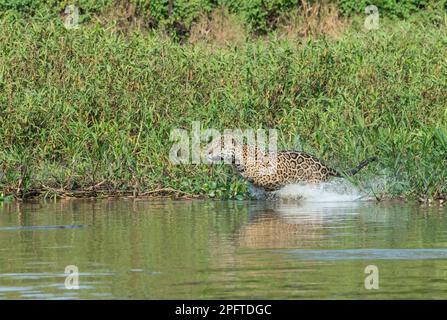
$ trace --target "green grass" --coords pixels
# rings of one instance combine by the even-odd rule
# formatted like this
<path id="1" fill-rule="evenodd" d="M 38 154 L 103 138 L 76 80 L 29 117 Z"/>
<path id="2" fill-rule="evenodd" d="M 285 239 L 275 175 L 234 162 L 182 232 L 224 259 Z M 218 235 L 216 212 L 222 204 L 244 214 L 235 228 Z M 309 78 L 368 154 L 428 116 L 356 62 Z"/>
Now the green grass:
<path id="1" fill-rule="evenodd" d="M 395 21 L 375 32 L 367 32 L 354 28 L 339 39 L 319 38 L 296 41 L 278 40 L 273 37 L 249 41 L 245 46 L 218 49 L 197 45 L 182 45 L 156 35 L 137 33 L 123 37 L 99 26 L 83 26 L 76 30 L 67 30 L 58 22 L 20 22 L 0 23 L 0 188 L 6 195 L 27 196 L 144 194 L 153 190 L 155 194 L 177 190 L 175 194 L 192 196 L 203 194 L 221 198 L 240 198 L 246 194 L 246 185 L 227 166 L 186 165 L 176 166 L 169 163 L 170 133 L 173 128 L 191 129 L 191 121 L 200 121 L 204 128 L 274 128 L 279 130 L 280 149 L 294 148 L 298 135 L 304 149 L 322 158 L 338 169 L 349 169 L 368 156 L 375 155 L 381 160 L 359 174 L 353 182 L 366 186 L 373 179 L 381 181 L 382 187 L 376 191 L 380 197 L 435 198 L 447 195 L 447 61 L 445 57 L 447 42 L 447 27 Z"/>

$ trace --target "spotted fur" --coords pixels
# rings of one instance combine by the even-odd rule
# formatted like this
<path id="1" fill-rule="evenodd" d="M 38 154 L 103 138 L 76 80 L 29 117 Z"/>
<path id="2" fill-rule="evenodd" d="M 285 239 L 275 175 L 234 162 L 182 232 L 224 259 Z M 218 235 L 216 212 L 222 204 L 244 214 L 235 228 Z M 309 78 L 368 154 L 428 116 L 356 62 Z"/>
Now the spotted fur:
<path id="1" fill-rule="evenodd" d="M 308 153 L 299 151 L 283 151 L 267 153 L 253 145 L 244 144 L 236 137 L 228 135 L 214 141 L 206 151 L 207 158 L 211 161 L 219 161 L 223 159 L 227 163 L 233 163 L 241 176 L 254 185 L 268 191 L 274 191 L 286 185 L 296 183 L 316 183 L 326 181 L 332 177 L 340 177 L 344 176 L 334 169 L 325 164 L 323 161 Z M 371 161 L 376 161 L 375 156 L 362 162 L 355 168 L 345 173 L 345 175 L 354 175 Z"/>

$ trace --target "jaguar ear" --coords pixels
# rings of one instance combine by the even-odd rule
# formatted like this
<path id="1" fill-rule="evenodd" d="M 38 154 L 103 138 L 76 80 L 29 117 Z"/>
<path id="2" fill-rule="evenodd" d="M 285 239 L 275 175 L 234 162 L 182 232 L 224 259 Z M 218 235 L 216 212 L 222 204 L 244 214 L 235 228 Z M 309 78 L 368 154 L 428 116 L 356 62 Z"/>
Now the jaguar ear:
<path id="1" fill-rule="evenodd" d="M 235 141 L 234 137 L 230 135 L 225 135 L 225 134 L 221 136 L 222 146 L 224 146 L 229 143 L 230 144 L 234 145 L 236 141 Z"/>
<path id="2" fill-rule="evenodd" d="M 234 144 L 232 145 L 236 147 L 240 145 L 240 141 L 239 137 L 235 136 L 231 136 L 231 143 Z"/>

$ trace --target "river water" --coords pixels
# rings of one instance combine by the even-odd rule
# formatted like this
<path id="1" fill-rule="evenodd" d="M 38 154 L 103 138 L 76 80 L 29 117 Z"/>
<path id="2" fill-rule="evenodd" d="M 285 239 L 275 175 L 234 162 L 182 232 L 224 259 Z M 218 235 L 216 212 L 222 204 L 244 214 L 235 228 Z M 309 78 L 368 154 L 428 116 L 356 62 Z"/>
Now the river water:
<path id="1" fill-rule="evenodd" d="M 447 299 L 447 209 L 438 206 L 428 207 L 405 203 L 343 202 L 245 201 L 155 201 L 130 200 L 62 200 L 54 202 L 19 203 L 0 203 L 0 299 L 285 299 L 375 299 L 418 298 Z"/>

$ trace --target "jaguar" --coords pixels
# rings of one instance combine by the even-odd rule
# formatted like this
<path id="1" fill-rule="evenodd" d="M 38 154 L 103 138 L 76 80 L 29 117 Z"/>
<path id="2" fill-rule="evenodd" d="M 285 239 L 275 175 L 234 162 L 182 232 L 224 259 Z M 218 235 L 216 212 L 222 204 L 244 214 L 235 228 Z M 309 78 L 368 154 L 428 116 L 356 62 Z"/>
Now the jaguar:
<path id="1" fill-rule="evenodd" d="M 232 135 L 226 134 L 217 139 L 214 139 L 205 151 L 205 155 L 209 163 L 223 162 L 234 165 L 241 176 L 256 187 L 264 189 L 266 191 L 275 191 L 289 184 L 302 183 L 317 183 L 326 181 L 333 177 L 338 177 L 353 176 L 370 163 L 377 160 L 377 157 L 371 157 L 361 162 L 352 169 L 342 173 L 332 168 L 316 157 L 306 152 L 300 151 L 282 151 L 268 152 L 263 150 L 252 144 L 244 143 L 240 137 Z"/>

